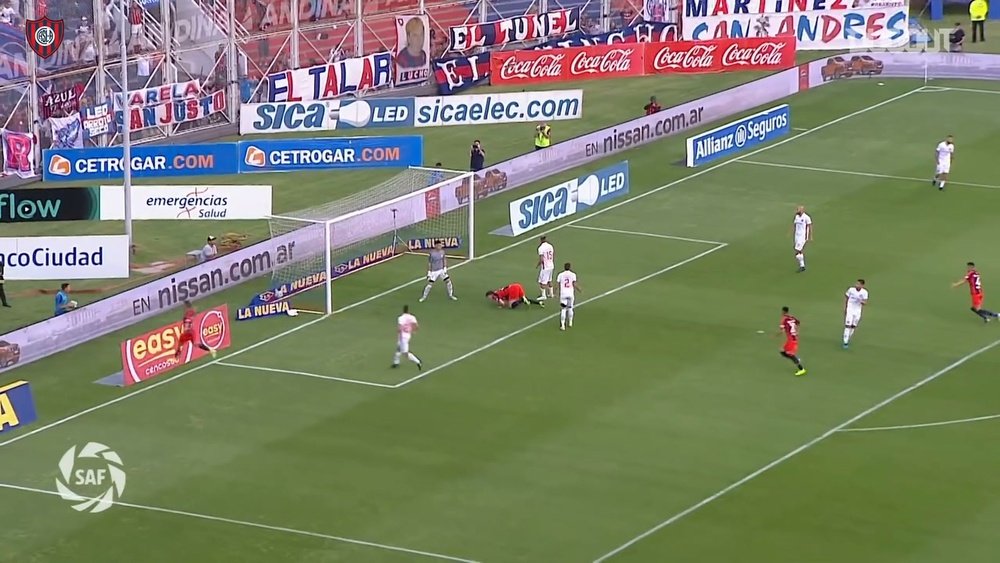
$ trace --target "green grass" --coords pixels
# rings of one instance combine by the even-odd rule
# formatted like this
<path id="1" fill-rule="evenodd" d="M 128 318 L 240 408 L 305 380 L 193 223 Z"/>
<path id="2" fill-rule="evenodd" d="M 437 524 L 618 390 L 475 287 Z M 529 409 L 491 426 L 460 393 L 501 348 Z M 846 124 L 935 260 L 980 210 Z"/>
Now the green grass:
<path id="1" fill-rule="evenodd" d="M 20 440 L 30 428 L 0 439 L 0 500 L 4 510 L 2 561 L 402 562 L 434 559 L 350 542 L 350 538 L 486 562 L 589 562 L 680 513 L 685 515 L 610 559 L 617 562 L 992 562 L 1000 545 L 995 531 L 1000 522 L 992 443 L 997 421 L 879 432 L 829 433 L 830 429 L 903 425 L 996 414 L 998 352 L 990 349 L 960 365 L 955 362 L 1000 340 L 999 328 L 972 317 L 964 289 L 948 289 L 971 258 L 982 266 L 989 306 L 1000 271 L 995 214 L 1000 198 L 992 165 L 1000 114 L 981 111 L 996 101 L 992 94 L 955 90 L 913 93 L 871 111 L 865 109 L 918 88 L 917 80 L 838 82 L 792 98 L 794 125 L 812 131 L 735 163 L 696 172 L 678 167 L 684 140 L 672 139 L 629 152 L 633 200 L 553 227 L 558 259 L 572 260 L 585 292 L 573 330 L 558 332 L 552 309 L 499 311 L 479 297 L 486 287 L 533 279 L 535 232 L 516 241 L 486 234 L 505 222 L 507 201 L 582 173 L 575 169 L 477 207 L 482 258 L 452 271 L 461 301 L 450 303 L 439 293 L 414 309 L 423 326 L 413 345 L 427 365 L 423 378 L 391 390 L 287 373 L 301 372 L 394 385 L 420 374 L 411 366 L 389 371 L 394 316 L 419 293 L 419 282 L 307 325 L 300 319 L 281 318 L 236 325 L 234 351 L 222 361 L 288 371 L 268 372 L 209 363 L 127 392 L 90 383 L 119 368 L 117 333 L 16 371 L 33 384 L 44 424 L 67 421 Z M 100 515 L 77 514 L 60 498 L 8 487 L 53 490 L 57 460 L 69 446 L 94 440 L 107 444 L 123 456 L 128 474 L 127 503 Z M 418 278 L 423 264 L 407 257 L 336 282 L 341 308 Z M 811 373 L 797 380 L 771 337 L 781 305 L 789 305 L 803 322 L 802 355 Z M 858 276 L 867 278 L 872 301 L 851 350 L 840 350 L 842 293 Z M 807 204 L 816 226 L 806 274 L 796 274 L 788 235 L 792 210 Z M 950 132 L 958 147 L 952 185 L 942 194 L 928 185 L 933 145 Z M 693 260 L 715 244 L 602 232 L 597 228 L 720 241 L 727 246 Z M 200 302 L 242 304 L 254 288 L 243 287 Z M 931 376 L 932 380 L 856 421 L 857 415 Z M 935 81 L 936 87 L 992 87 L 954 81 Z M 160 317 L 128 331 L 133 334 L 166 321 Z"/>

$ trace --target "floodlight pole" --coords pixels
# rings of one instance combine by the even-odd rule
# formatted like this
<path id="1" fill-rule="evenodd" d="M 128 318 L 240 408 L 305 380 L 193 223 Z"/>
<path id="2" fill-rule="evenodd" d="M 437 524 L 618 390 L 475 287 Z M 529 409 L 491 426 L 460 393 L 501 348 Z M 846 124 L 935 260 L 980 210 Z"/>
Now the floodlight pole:
<path id="1" fill-rule="evenodd" d="M 132 210 L 131 199 L 131 146 L 130 123 L 130 107 L 128 97 L 128 91 L 129 85 L 128 78 L 126 28 L 126 0 L 120 0 L 120 16 L 119 21 L 120 41 L 121 73 L 122 111 L 123 118 L 122 122 L 123 176 L 124 207 L 125 215 L 125 232 L 128 239 L 129 253 L 133 247 Z"/>

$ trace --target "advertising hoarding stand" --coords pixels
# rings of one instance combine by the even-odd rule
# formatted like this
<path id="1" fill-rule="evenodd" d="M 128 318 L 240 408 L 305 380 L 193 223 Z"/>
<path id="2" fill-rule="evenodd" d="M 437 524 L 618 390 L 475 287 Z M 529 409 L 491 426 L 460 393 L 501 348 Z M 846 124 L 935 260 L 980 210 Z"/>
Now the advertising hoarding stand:
<path id="1" fill-rule="evenodd" d="M 134 249 L 134 243 L 132 226 L 131 193 L 131 161 L 130 154 L 131 142 L 128 100 L 129 83 L 128 79 L 126 27 L 127 23 L 126 12 L 126 0 L 120 0 L 120 11 L 118 24 L 120 35 L 121 74 L 120 78 L 123 102 L 122 139 L 124 204 L 125 208 L 125 233 L 128 238 L 128 245 L 130 256 Z"/>

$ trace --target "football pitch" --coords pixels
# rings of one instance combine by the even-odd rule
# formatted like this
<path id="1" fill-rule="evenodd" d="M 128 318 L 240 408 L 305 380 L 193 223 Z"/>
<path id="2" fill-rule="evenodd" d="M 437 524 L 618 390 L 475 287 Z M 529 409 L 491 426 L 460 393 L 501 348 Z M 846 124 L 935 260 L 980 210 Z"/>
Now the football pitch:
<path id="1" fill-rule="evenodd" d="M 334 283 L 336 313 L 329 317 L 271 319 L 235 324 L 233 351 L 131 390 L 112 389 L 90 383 L 116 370 L 118 334 L 17 370 L 35 388 L 43 421 L 0 439 L 0 505 L 3 509 L 0 562 L 390 562 L 417 561 L 533 562 L 993 562 L 1000 546 L 996 432 L 1000 425 L 1000 323 L 985 324 L 969 311 L 967 288 L 950 289 L 972 259 L 984 277 L 987 308 L 1000 308 L 1000 228 L 996 146 L 1000 87 L 967 81 L 857 80 L 828 85 L 791 98 L 794 135 L 715 166 L 683 169 L 683 138 L 671 138 L 482 202 L 476 207 L 479 258 L 451 269 L 459 301 L 447 301 L 441 287 L 418 305 L 424 261 L 407 256 Z M 487 234 L 506 222 L 506 202 L 623 159 L 631 163 L 631 194 L 615 203 L 516 239 Z M 100 514 L 79 513 L 54 492 L 63 451 L 91 441 L 106 444 L 122 456 L 129 482 L 119 504 Z M 556 247 L 557 262 L 571 261 L 582 289 L 574 328 L 561 333 L 555 307 L 498 311 L 481 296 L 488 289 L 518 280 L 534 293 L 535 244 L 544 231 Z M 408 303 L 422 324 L 412 349 L 426 364 L 390 370 L 396 315 Z M 859 276 L 867 280 L 871 301 L 849 351 L 840 348 L 844 292 Z M 801 356 L 810 374 L 796 379 L 792 364 L 778 356 L 777 319 L 786 304 L 802 322 Z M 805 273 L 796 273 L 790 234 L 792 214 L 800 203 L 812 214 L 815 230 Z M 935 144 L 949 133 L 956 137 L 952 181 L 942 193 L 930 185 Z M 240 288 L 198 303 L 242 305 L 254 289 Z"/>

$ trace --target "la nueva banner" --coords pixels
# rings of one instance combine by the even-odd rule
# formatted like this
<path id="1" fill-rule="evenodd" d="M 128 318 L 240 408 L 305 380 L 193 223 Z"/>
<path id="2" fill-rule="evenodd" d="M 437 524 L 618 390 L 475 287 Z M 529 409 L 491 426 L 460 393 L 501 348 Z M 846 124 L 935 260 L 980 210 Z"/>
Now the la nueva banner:
<path id="1" fill-rule="evenodd" d="M 769 71 L 791 68 L 795 63 L 795 38 L 763 38 L 721 39 L 701 42 L 681 41 L 658 43 L 637 43 L 617 45 L 597 45 L 546 50 L 493 52 L 491 60 L 491 84 L 524 84 L 601 78 L 601 79 L 658 74 L 681 73 L 708 73 L 742 71 Z"/>
<path id="2" fill-rule="evenodd" d="M 892 48 L 906 45 L 909 40 L 909 11 L 908 0 L 871 0 L 867 3 L 850 0 L 805 0 L 793 2 L 789 0 L 758 0 L 750 3 L 745 0 L 684 0 L 683 13 L 683 37 L 688 40 L 700 40 L 725 38 L 795 36 L 798 50 L 822 50 Z"/>

